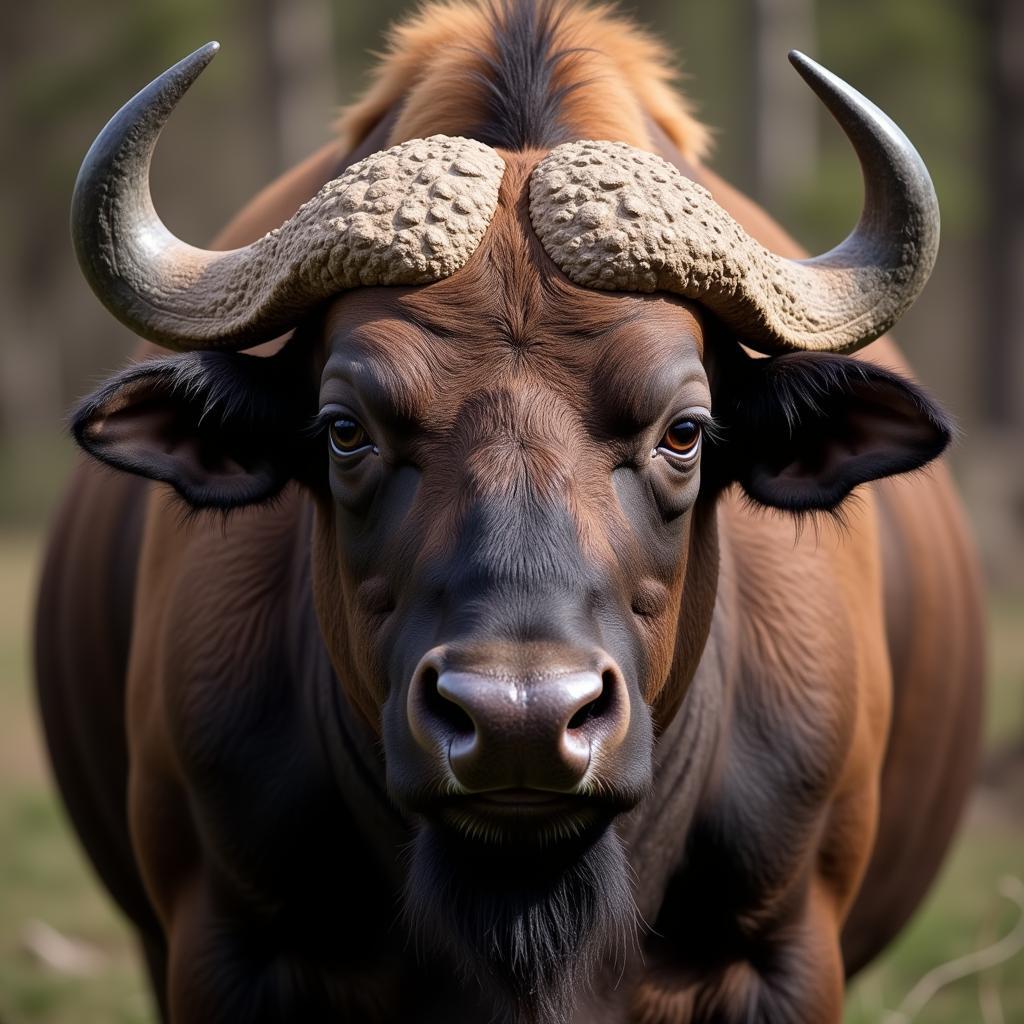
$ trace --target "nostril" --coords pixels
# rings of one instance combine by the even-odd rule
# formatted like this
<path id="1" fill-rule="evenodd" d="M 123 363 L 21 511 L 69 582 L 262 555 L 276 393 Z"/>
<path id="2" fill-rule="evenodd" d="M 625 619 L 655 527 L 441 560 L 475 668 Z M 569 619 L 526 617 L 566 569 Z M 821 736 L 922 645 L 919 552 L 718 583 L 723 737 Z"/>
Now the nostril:
<path id="1" fill-rule="evenodd" d="M 596 707 L 601 698 L 595 700 L 590 702 L 579 709 L 577 711 L 568 722 L 567 729 L 572 730 L 579 729 L 589 720 L 596 715 Z"/>
<path id="2" fill-rule="evenodd" d="M 606 670 L 601 676 L 602 686 L 600 694 L 595 698 L 582 706 L 574 713 L 567 725 L 568 730 L 580 729 L 585 726 L 587 722 L 604 716 L 609 710 L 614 699 L 615 687 L 615 680 L 614 673 L 610 670 Z"/>
<path id="3" fill-rule="evenodd" d="M 449 731 L 456 735 L 472 735 L 475 731 L 474 722 L 464 709 L 441 693 L 438 687 L 439 676 L 437 670 L 429 666 L 424 672 L 421 683 L 424 704 L 428 712 Z"/>

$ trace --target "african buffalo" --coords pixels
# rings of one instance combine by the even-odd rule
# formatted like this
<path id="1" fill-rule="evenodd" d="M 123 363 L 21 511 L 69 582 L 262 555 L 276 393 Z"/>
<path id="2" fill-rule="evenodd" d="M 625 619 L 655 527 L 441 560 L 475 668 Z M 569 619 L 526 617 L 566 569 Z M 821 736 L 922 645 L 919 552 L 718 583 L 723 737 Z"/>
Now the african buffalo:
<path id="1" fill-rule="evenodd" d="M 849 137 L 865 171 L 865 209 L 854 232 L 832 252 L 807 260 L 769 219 L 700 164 L 705 134 L 669 86 L 664 52 L 609 10 L 540 0 L 430 5 L 396 31 L 371 90 L 342 121 L 341 138 L 258 197 L 208 252 L 182 243 L 160 223 L 149 196 L 148 165 L 163 122 L 217 50 L 211 43 L 163 74 L 115 115 L 88 153 L 76 187 L 71 228 L 84 274 L 108 309 L 153 345 L 77 407 L 72 432 L 94 460 L 79 466 L 52 533 L 37 619 L 38 678 L 47 738 L 63 796 L 92 862 L 138 931 L 165 1021 L 256 1022 L 839 1022 L 845 978 L 879 951 L 908 917 L 936 872 L 965 798 L 977 749 L 982 670 L 981 609 L 974 559 L 941 455 L 954 429 L 884 340 L 853 356 L 892 325 L 923 288 L 938 247 L 938 208 L 926 169 L 901 131 L 863 96 L 799 53 L 791 60 Z"/>

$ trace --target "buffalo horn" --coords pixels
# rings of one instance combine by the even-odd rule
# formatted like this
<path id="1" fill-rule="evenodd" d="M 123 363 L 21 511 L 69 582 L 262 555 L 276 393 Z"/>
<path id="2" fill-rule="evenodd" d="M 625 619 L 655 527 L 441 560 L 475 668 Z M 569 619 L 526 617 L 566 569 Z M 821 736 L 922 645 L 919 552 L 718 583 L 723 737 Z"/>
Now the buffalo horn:
<path id="1" fill-rule="evenodd" d="M 841 125 L 861 160 L 866 198 L 858 225 L 845 241 L 825 254 L 803 261 L 785 259 L 760 246 L 701 188 L 659 157 L 618 142 L 574 142 L 557 147 L 537 166 L 531 181 L 531 219 L 551 259 L 576 283 L 592 288 L 649 292 L 661 290 L 679 294 L 711 308 L 747 345 L 768 354 L 791 350 L 849 352 L 869 343 L 891 327 L 920 293 L 934 265 L 939 238 L 939 214 L 934 188 L 920 156 L 899 128 L 878 108 L 850 86 L 802 54 L 793 51 L 789 59 Z"/>
<path id="2" fill-rule="evenodd" d="M 90 285 L 107 307 L 135 332 L 172 349 L 247 348 L 293 328 L 302 316 L 324 299 L 357 285 L 419 285 L 446 277 L 461 267 L 476 249 L 495 211 L 504 164 L 497 152 L 475 141 L 441 136 L 413 140 L 367 157 L 330 182 L 282 226 L 248 246 L 225 252 L 201 250 L 178 240 L 161 222 L 150 199 L 149 168 L 157 139 L 173 108 L 220 48 L 211 42 L 171 68 L 130 100 L 104 128 L 86 155 L 73 195 L 71 226 L 77 256 Z"/>

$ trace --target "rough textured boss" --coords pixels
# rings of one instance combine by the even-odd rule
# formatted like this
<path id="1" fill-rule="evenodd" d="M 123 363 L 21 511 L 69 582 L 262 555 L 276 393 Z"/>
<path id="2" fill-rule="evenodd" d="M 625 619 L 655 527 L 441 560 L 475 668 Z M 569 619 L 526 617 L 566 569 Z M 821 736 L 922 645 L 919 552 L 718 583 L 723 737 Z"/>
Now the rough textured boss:
<path id="1" fill-rule="evenodd" d="M 167 358 L 152 348 L 80 405 L 72 429 L 87 452 L 131 476 L 81 466 L 54 530 L 39 605 L 40 697 L 55 770 L 72 817 L 102 878 L 138 928 L 162 1013 L 170 1022 L 264 1020 L 606 1022 L 839 1021 L 844 978 L 881 949 L 915 906 L 940 861 L 965 795 L 976 746 L 981 671 L 979 605 L 972 557 L 944 469 L 909 480 L 881 480 L 926 465 L 949 443 L 949 420 L 919 387 L 875 358 L 899 365 L 887 341 L 850 357 L 889 328 L 919 293 L 935 259 L 939 217 L 928 173 L 899 129 L 853 89 L 799 54 L 793 62 L 849 134 L 865 171 L 865 208 L 856 230 L 832 252 L 805 260 L 774 225 L 697 162 L 701 131 L 669 88 L 657 45 L 605 9 L 528 1 L 431 6 L 398 30 L 372 90 L 347 116 L 347 142 L 318 154 L 255 201 L 209 252 L 185 245 L 163 227 L 149 199 L 148 166 L 162 123 L 216 50 L 211 44 L 165 73 L 118 112 L 88 153 L 76 189 L 71 226 L 82 267 L 101 300 L 138 334 L 181 353 Z M 147 481 L 167 481 L 193 509 L 240 509 L 231 519 L 183 519 Z M 844 525 L 794 534 L 788 516 L 836 512 Z M 235 352 L 292 333 L 259 357 Z"/>

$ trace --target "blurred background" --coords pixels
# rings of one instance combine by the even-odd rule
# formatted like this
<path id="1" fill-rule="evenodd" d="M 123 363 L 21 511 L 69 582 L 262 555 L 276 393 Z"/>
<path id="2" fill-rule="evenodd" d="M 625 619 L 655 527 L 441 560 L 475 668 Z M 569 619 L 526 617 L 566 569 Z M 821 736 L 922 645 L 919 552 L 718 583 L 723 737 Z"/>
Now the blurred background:
<path id="1" fill-rule="evenodd" d="M 40 747 L 29 681 L 28 628 L 42 535 L 74 453 L 62 427 L 68 406 L 127 358 L 133 341 L 101 308 L 78 274 L 67 232 L 67 209 L 77 168 L 94 135 L 118 106 L 163 69 L 210 38 L 223 42 L 223 53 L 181 105 L 163 136 L 153 171 L 155 203 L 172 231 L 201 245 L 259 188 L 328 139 L 336 109 L 360 90 L 387 23 L 411 6 L 401 0 L 355 3 L 335 0 L 41 0 L 6 7 L 0 41 L 0 745 L 0 1023 L 153 1021 L 129 937 L 83 861 L 52 791 Z M 809 53 L 874 99 L 912 137 L 933 174 L 943 211 L 943 245 L 932 283 L 896 332 L 918 375 L 958 417 L 964 436 L 951 456 L 978 539 L 990 588 L 991 697 L 983 774 L 958 846 L 929 902 L 891 952 L 852 987 L 846 1021 L 1024 1023 L 1024 956 L 951 985 L 914 1014 L 924 990 L 911 991 L 930 969 L 990 944 L 1013 928 L 1021 913 L 998 889 L 1004 875 L 1024 879 L 1024 3 L 1015 0 L 635 0 L 624 5 L 671 45 L 680 58 L 684 88 L 717 135 L 711 165 L 761 202 L 813 252 L 832 246 L 852 227 L 862 202 L 859 173 L 849 147 L 784 58 L 793 46 Z M 904 1017 L 891 1017 L 911 993 Z"/>

